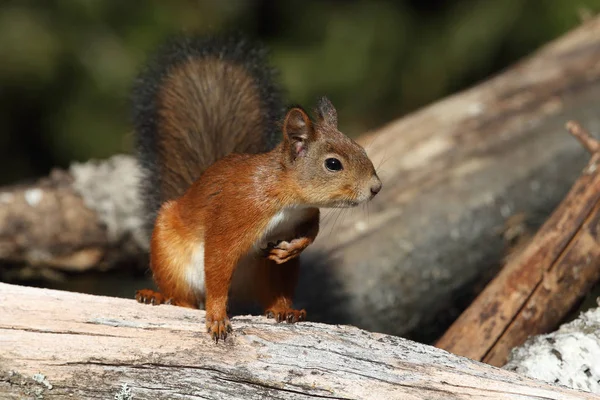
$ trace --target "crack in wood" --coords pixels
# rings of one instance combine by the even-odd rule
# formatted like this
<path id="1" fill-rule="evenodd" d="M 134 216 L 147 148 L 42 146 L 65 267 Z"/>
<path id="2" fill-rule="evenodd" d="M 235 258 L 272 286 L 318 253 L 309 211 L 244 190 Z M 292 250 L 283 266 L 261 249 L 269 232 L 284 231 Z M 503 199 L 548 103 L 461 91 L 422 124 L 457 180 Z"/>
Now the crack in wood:
<path id="1" fill-rule="evenodd" d="M 87 332 L 66 331 L 56 330 L 50 330 L 31 328 L 27 328 L 11 326 L 0 326 L 0 330 L 16 330 L 26 332 L 38 333 L 47 334 L 54 334 L 77 335 L 97 337 L 105 337 L 124 338 L 123 336 L 117 335 L 106 334 Z"/>

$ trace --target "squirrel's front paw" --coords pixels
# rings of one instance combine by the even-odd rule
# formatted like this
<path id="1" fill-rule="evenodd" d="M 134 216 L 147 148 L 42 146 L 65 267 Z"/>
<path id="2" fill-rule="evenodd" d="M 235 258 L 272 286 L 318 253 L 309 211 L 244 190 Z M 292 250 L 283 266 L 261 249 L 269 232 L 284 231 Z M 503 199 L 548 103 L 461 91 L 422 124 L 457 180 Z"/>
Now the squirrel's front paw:
<path id="1" fill-rule="evenodd" d="M 280 241 L 275 244 L 270 243 L 265 251 L 267 258 L 279 264 L 284 263 L 298 256 L 308 245 L 308 241 L 304 238 L 298 238 L 291 241 Z"/>
<path id="2" fill-rule="evenodd" d="M 232 327 L 229 318 L 225 317 L 220 319 L 212 319 L 207 316 L 206 323 L 207 331 L 211 336 L 211 337 L 217 344 L 220 339 L 224 341 L 227 337 L 228 333 L 232 333 Z"/>
<path id="3" fill-rule="evenodd" d="M 272 318 L 279 322 L 284 322 L 293 323 L 302 321 L 306 319 L 306 312 L 304 309 L 298 310 L 287 308 L 279 308 L 275 307 L 270 309 L 266 310 L 265 315 L 268 318 Z"/>

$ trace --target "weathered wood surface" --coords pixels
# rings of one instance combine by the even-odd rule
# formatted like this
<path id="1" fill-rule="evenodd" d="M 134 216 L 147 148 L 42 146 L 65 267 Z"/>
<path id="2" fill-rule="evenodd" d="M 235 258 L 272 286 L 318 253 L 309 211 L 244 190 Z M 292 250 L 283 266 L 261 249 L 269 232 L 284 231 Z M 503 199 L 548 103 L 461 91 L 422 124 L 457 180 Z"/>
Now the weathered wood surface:
<path id="1" fill-rule="evenodd" d="M 237 317 L 233 321 L 235 331 L 231 341 L 215 345 L 204 332 L 202 312 L 170 306 L 151 307 L 128 300 L 0 284 L 0 394 L 3 399 L 33 399 L 37 395 L 47 399 L 77 398 L 86 399 L 110 399 L 127 383 L 134 400 L 187 398 L 220 399 L 300 399 L 319 398 L 342 399 L 507 399 L 593 399 L 591 394 L 553 386 L 447 353 L 439 349 L 391 336 L 366 332 L 353 327 L 306 323 L 295 325 L 277 324 L 262 317 Z M 32 380 L 36 373 L 39 383 Z"/>
<path id="2" fill-rule="evenodd" d="M 564 133 L 563 126 L 567 119 L 576 119 L 593 132 L 600 130 L 600 115 L 596 106 L 600 100 L 600 21 L 598 17 L 540 50 L 531 57 L 484 83 L 411 114 L 362 138 L 384 181 L 384 189 L 368 207 L 326 217 L 317 241 L 305 253 L 298 294 L 298 305 L 306 307 L 312 320 L 353 324 L 370 330 L 404 335 L 429 342 L 437 338 L 477 293 L 475 286 L 481 287 L 500 267 L 505 245 L 500 230 L 506 218 L 522 211 L 536 228 L 554 209 L 574 182 L 587 159 L 584 150 Z M 134 183 L 133 162 L 120 174 L 116 171 L 107 179 L 84 179 L 95 175 L 72 170 L 75 190 L 82 195 L 87 206 L 99 212 L 90 224 L 99 223 L 106 237 L 80 235 L 79 249 L 100 249 L 100 264 L 109 267 L 119 246 L 143 254 L 144 241 L 139 233 L 136 207 L 138 201 Z M 0 238 L 11 238 L 6 231 L 26 235 L 31 226 L 13 218 L 0 224 Z M 71 224 L 53 224 L 50 232 L 69 231 Z M 16 250 L 36 255 L 35 251 L 25 251 L 34 240 Z M 54 247 L 42 246 L 40 250 L 53 254 Z M 0 252 L 0 261 L 5 260 L 6 253 Z M 11 204 L 1 202 L 4 211 Z"/>
<path id="3" fill-rule="evenodd" d="M 450 352 L 497 366 L 504 365 L 512 348 L 523 344 L 529 336 L 549 332 L 555 329 L 563 319 L 600 279 L 600 236 L 598 232 L 600 221 L 600 143 L 574 123 L 569 123 L 570 131 L 593 153 L 590 161 L 562 203 L 532 239 L 520 255 L 512 259 L 445 333 L 435 345 Z"/>

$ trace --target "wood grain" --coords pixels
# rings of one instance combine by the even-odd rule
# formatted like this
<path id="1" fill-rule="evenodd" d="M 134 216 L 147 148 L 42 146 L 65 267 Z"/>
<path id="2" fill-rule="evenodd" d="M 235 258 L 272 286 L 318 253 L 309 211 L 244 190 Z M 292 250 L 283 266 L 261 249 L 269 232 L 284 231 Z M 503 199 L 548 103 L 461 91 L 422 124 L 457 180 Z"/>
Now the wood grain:
<path id="1" fill-rule="evenodd" d="M 304 399 L 317 398 L 340 399 L 372 399 L 435 400 L 484 398 L 489 399 L 594 399 L 593 395 L 550 385 L 447 353 L 439 349 L 392 336 L 366 332 L 353 327 L 308 323 L 292 325 L 274 323 L 262 317 L 237 317 L 232 320 L 235 331 L 230 341 L 216 345 L 206 335 L 203 322 L 204 312 L 169 306 L 152 307 L 128 300 L 0 284 L 0 391 L 2 399 L 32 399 L 42 395 L 44 399 L 112 399 L 126 383 L 134 399 Z M 32 378 L 35 374 L 43 374 L 37 384 Z"/>

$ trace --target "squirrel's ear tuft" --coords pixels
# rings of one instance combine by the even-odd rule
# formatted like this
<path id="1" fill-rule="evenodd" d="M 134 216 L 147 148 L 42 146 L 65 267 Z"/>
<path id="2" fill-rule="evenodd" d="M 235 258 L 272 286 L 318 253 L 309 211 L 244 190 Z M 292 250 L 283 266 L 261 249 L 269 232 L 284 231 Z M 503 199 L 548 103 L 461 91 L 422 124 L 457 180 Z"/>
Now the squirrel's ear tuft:
<path id="1" fill-rule="evenodd" d="M 315 140 L 315 132 L 311 120 L 305 111 L 299 107 L 294 107 L 288 111 L 283 124 L 284 142 L 293 160 L 306 154 L 307 148 L 311 142 Z"/>
<path id="2" fill-rule="evenodd" d="M 336 109 L 327 97 L 323 96 L 319 100 L 317 104 L 317 111 L 319 122 L 324 123 L 333 127 L 337 128 L 338 122 Z"/>

